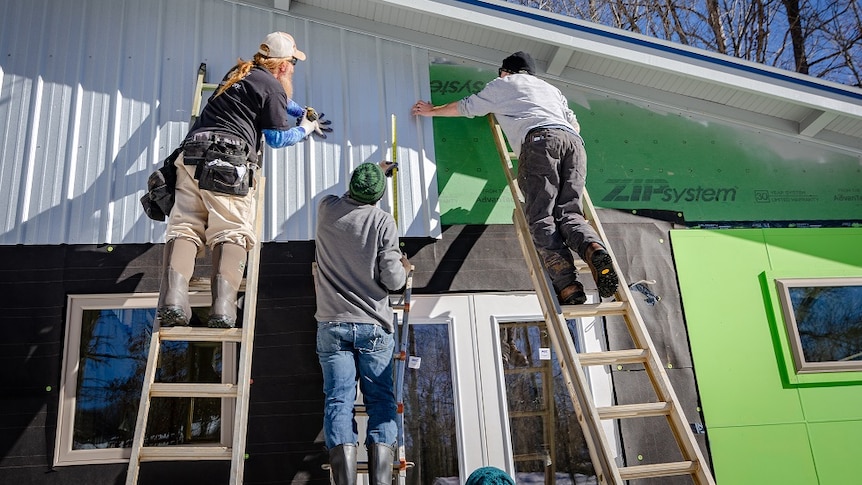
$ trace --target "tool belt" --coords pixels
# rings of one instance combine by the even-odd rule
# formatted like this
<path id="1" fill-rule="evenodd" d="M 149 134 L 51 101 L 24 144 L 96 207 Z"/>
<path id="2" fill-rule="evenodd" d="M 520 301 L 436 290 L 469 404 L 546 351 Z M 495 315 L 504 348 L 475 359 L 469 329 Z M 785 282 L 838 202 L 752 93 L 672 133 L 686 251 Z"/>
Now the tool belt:
<path id="1" fill-rule="evenodd" d="M 235 137 L 212 132 L 199 132 L 182 144 L 184 164 L 196 166 L 194 178 L 198 180 L 199 189 L 230 195 L 245 196 L 253 185 L 255 171 L 258 167 L 257 163 L 249 160 L 250 148 L 245 141 Z"/>

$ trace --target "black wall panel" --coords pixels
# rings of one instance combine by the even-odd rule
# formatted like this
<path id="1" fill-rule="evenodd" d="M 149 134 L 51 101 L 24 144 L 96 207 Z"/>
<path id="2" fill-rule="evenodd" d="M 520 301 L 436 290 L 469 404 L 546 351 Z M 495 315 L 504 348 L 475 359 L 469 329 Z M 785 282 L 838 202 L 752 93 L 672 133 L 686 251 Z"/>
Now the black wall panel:
<path id="1" fill-rule="evenodd" d="M 0 483 L 65 485 L 124 484 L 126 464 L 52 467 L 64 339 L 67 296 L 73 294 L 157 292 L 163 244 L 44 246 L 0 246 L 0 326 Z M 327 458 L 320 436 L 322 425 L 322 381 L 315 351 L 316 325 L 314 319 L 315 304 L 311 266 L 314 256 L 314 242 L 266 243 L 262 248 L 248 434 L 245 484 L 303 483 L 327 485 L 329 476 L 320 468 Z M 404 240 L 403 249 L 416 267 L 414 293 L 529 290 L 531 285 L 512 226 L 446 226 L 441 239 Z M 140 485 L 201 484 L 226 484 L 229 464 L 220 462 L 143 463 L 139 481 Z M 200 259 L 195 276 L 207 277 L 211 269 L 206 259 Z"/>

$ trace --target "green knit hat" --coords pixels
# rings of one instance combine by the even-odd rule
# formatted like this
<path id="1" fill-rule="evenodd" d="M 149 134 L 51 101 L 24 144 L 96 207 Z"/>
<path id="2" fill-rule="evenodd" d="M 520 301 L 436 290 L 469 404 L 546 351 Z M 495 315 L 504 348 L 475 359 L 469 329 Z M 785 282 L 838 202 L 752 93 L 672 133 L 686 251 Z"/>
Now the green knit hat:
<path id="1" fill-rule="evenodd" d="M 349 185 L 349 193 L 350 197 L 357 201 L 369 204 L 374 204 L 383 196 L 385 189 L 385 176 L 381 168 L 377 164 L 365 162 L 359 165 L 353 172 Z"/>
<path id="2" fill-rule="evenodd" d="M 491 466 L 485 466 L 477 469 L 473 471 L 466 481 L 464 485 L 515 485 L 514 479 L 501 469 Z"/>

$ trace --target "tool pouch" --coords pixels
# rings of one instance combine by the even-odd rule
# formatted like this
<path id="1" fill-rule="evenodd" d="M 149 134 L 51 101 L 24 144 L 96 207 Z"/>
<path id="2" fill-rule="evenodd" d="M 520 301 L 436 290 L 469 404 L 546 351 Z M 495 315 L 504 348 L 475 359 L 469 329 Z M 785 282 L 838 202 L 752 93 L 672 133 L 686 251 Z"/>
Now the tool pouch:
<path id="1" fill-rule="evenodd" d="M 179 147 L 168 157 L 164 161 L 162 167 L 150 174 L 148 178 L 147 187 L 148 191 L 144 194 L 140 200 L 145 214 L 151 219 L 157 221 L 164 221 L 169 214 L 174 204 L 175 199 L 176 177 L 176 169 L 174 163 L 181 152 Z"/>
<path id="2" fill-rule="evenodd" d="M 243 196 L 247 195 L 252 184 L 253 176 L 253 168 L 249 163 L 235 164 L 219 158 L 209 160 L 197 164 L 196 175 L 200 189 L 230 195 Z"/>
<path id="3" fill-rule="evenodd" d="M 242 141 L 218 135 L 198 134 L 193 140 L 183 145 L 184 163 L 196 165 L 195 175 L 200 189 L 230 195 L 243 196 L 247 195 L 253 183 L 255 164 L 248 162 L 248 146 Z"/>

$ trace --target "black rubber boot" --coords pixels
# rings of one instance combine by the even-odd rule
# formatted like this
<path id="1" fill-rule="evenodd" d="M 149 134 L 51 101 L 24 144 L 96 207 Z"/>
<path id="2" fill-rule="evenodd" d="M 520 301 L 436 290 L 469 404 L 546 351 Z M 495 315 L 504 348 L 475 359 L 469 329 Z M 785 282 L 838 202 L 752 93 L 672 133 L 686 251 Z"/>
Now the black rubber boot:
<path id="1" fill-rule="evenodd" d="M 333 485 L 356 485 L 357 479 L 357 468 L 356 464 L 357 454 L 357 445 L 353 444 L 343 444 L 335 447 L 329 451 L 330 473 Z"/>
<path id="2" fill-rule="evenodd" d="M 212 304 L 207 326 L 214 328 L 231 328 L 236 325 L 237 309 L 237 294 L 244 272 L 247 256 L 247 252 L 243 246 L 230 243 L 222 243 L 215 246 L 212 251 L 213 273 L 211 280 Z"/>
<path id="3" fill-rule="evenodd" d="M 188 287 L 194 268 L 197 247 L 195 243 L 187 239 L 176 238 L 168 241 L 165 245 L 157 313 L 160 325 L 165 327 L 174 326 L 188 326 L 191 313 L 188 295 Z"/>
<path id="4" fill-rule="evenodd" d="M 375 443 L 368 448 L 369 480 L 369 485 L 392 485 L 393 473 L 393 467 L 395 456 L 395 448 L 385 444 Z"/>

